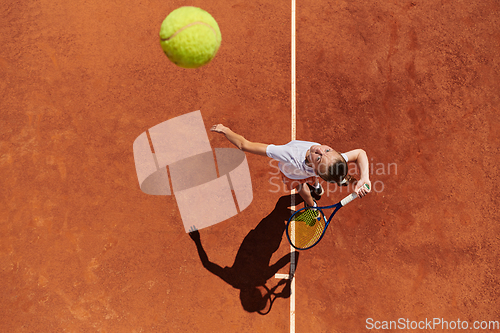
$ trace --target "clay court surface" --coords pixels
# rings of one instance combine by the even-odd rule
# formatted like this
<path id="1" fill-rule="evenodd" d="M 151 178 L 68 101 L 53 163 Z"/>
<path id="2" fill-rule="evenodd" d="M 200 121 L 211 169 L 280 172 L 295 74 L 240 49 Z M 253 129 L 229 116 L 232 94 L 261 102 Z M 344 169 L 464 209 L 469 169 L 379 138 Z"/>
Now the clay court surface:
<path id="1" fill-rule="evenodd" d="M 156 124 L 199 109 L 207 128 L 221 122 L 252 141 L 285 145 L 291 138 L 291 38 L 291 1 L 80 1 L 1 1 L 0 103 L 0 332 L 329 332 L 368 332 L 367 321 L 395 321 L 401 318 L 416 322 L 439 318 L 449 322 L 500 321 L 500 241 L 499 208 L 500 2 L 493 0 L 469 1 L 366 1 L 298 1 L 296 5 L 297 139 L 325 143 L 342 152 L 357 148 L 366 149 L 371 165 L 372 194 L 340 210 L 319 246 L 300 253 L 295 273 L 295 327 L 291 328 L 290 285 L 274 277 L 261 282 L 278 296 L 266 315 L 246 311 L 242 305 L 258 305 L 258 296 L 240 300 L 240 291 L 203 266 L 194 241 L 186 234 L 173 196 L 151 196 L 140 191 L 131 147 L 137 136 Z M 289 214 L 290 192 L 277 188 L 269 158 L 247 154 L 254 194 L 252 205 L 234 217 L 199 232 L 201 243 L 213 267 L 228 267 L 226 280 L 254 282 L 263 278 L 266 267 L 289 259 L 290 247 L 282 230 Z M 159 26 L 168 12 L 187 4 L 207 9 L 219 23 L 223 43 L 214 61 L 196 70 L 181 69 L 170 63 L 159 46 Z M 336 203 L 349 192 L 330 186 L 320 204 Z M 212 147 L 233 147 L 221 134 L 208 133 Z M 277 272 L 288 274 L 288 263 Z"/>

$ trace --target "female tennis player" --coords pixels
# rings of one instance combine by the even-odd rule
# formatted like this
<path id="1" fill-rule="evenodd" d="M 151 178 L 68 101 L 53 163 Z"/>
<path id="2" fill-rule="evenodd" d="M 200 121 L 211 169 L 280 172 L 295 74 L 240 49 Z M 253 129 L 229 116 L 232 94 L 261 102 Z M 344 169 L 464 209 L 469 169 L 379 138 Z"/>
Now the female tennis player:
<path id="1" fill-rule="evenodd" d="M 318 206 L 315 199 L 319 200 L 324 191 L 319 181 L 318 177 L 328 182 L 343 185 L 356 182 L 355 191 L 359 197 L 365 196 L 369 191 L 364 184 L 371 188 L 371 183 L 369 177 L 369 164 L 366 152 L 360 148 L 344 153 L 339 153 L 330 147 L 313 142 L 294 140 L 285 145 L 263 144 L 249 141 L 222 124 L 212 126 L 211 131 L 224 134 L 228 140 L 242 151 L 269 157 L 279 161 L 279 167 L 284 184 L 288 190 L 296 189 L 303 199 L 306 205 L 312 207 Z M 360 179 L 359 181 L 348 175 L 348 162 L 356 162 L 360 171 Z"/>

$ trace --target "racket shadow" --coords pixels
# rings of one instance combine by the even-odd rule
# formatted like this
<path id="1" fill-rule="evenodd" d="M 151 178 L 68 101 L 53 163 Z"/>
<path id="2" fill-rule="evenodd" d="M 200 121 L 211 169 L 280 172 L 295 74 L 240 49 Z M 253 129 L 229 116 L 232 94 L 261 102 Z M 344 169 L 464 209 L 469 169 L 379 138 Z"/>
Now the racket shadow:
<path id="1" fill-rule="evenodd" d="M 247 234 L 240 246 L 232 267 L 223 267 L 209 260 L 208 256 L 202 245 L 199 231 L 195 230 L 189 234 L 196 245 L 200 259 L 204 267 L 230 285 L 240 291 L 240 300 L 244 309 L 249 312 L 256 312 L 263 315 L 268 314 L 276 298 L 290 298 L 290 279 L 281 280 L 270 288 L 265 285 L 281 269 L 290 263 L 290 252 L 271 265 L 271 257 L 278 249 L 283 238 L 287 221 L 294 212 L 289 208 L 292 195 L 288 195 L 280 198 L 271 213 L 262 219 L 256 227 Z M 299 252 L 293 252 L 297 265 Z M 296 198 L 296 202 L 301 199 Z"/>

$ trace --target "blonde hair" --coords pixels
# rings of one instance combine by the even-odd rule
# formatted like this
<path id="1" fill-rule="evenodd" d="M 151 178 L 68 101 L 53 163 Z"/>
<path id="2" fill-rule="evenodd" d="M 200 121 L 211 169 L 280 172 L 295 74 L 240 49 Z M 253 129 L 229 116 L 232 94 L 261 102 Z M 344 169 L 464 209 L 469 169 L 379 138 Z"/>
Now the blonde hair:
<path id="1" fill-rule="evenodd" d="M 346 186 L 350 183 L 354 183 L 357 182 L 357 179 L 348 174 L 348 165 L 344 159 L 341 155 L 337 159 L 333 161 L 330 165 L 326 166 L 325 172 L 322 172 L 321 167 L 319 169 L 319 176 L 324 180 L 331 183 L 335 183 L 339 185 Z"/>

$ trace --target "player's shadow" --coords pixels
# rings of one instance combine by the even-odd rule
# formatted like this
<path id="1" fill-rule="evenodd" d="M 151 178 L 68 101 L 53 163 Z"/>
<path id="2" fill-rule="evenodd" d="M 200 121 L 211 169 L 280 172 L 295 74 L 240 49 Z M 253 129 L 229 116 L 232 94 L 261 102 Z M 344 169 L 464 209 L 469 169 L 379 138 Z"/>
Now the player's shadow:
<path id="1" fill-rule="evenodd" d="M 290 253 L 282 257 L 274 264 L 270 264 L 273 253 L 277 251 L 283 238 L 287 222 L 293 211 L 289 208 L 291 201 L 291 195 L 280 197 L 272 212 L 260 221 L 256 228 L 250 231 L 244 239 L 238 251 L 232 267 L 222 267 L 215 263 L 210 261 L 201 243 L 200 233 L 196 230 L 189 233 L 195 243 L 202 263 L 205 268 L 235 288 L 240 290 L 240 298 L 243 308 L 249 312 L 257 312 L 264 315 L 270 311 L 275 298 L 289 298 L 291 293 L 290 289 L 291 279 L 282 279 L 270 289 L 266 285 L 267 281 L 272 278 L 282 268 L 290 262 Z M 297 264 L 299 252 L 293 252 Z M 296 197 L 297 204 L 301 201 L 301 197 Z M 291 277 L 295 272 L 290 272 Z"/>

